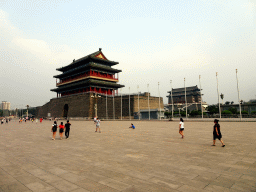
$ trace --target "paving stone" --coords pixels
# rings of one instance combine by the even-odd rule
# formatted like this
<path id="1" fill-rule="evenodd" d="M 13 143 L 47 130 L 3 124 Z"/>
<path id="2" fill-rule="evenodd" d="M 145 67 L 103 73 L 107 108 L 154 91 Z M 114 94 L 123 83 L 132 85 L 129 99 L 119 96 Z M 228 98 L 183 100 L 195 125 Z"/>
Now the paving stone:
<path id="1" fill-rule="evenodd" d="M 74 183 L 77 185 L 89 191 L 101 191 L 99 190 L 103 191 L 109 189 L 110 187 L 105 185 L 89 179 L 87 179 Z"/>
<path id="2" fill-rule="evenodd" d="M 220 122 L 223 136 L 226 147 L 222 148 L 219 141 L 216 146 L 212 148 L 212 122 L 185 122 L 186 130 L 184 139 L 180 139 L 177 129 L 178 121 L 136 121 L 136 130 L 127 129 L 131 121 L 102 121 L 102 134 L 94 133 L 95 127 L 92 121 L 71 121 L 73 130 L 70 139 L 60 140 L 58 134 L 55 141 L 51 141 L 51 133 L 49 132 L 52 122 L 48 121 L 36 125 L 29 122 L 20 124 L 14 120 L 7 126 L 0 126 L 0 191 L 9 190 L 26 191 L 26 188 L 32 191 L 48 191 L 52 192 L 69 191 L 142 191 L 193 191 L 255 191 L 256 165 L 256 159 L 255 148 L 256 144 L 254 122 L 248 126 L 246 122 Z M 250 134 L 236 135 L 243 128 Z"/>
<path id="3" fill-rule="evenodd" d="M 41 181 L 37 181 L 39 182 L 30 183 L 25 185 L 27 187 L 32 191 L 37 192 L 44 192 L 52 190 L 54 190 L 54 187 L 53 187 L 46 183 Z"/>
<path id="4" fill-rule="evenodd" d="M 31 190 L 19 182 L 12 182 L 14 183 L 4 185 L 0 185 L 0 191 L 7 192 L 27 192 L 31 191 Z"/>
<path id="5" fill-rule="evenodd" d="M 51 181 L 51 185 L 60 190 L 60 191 L 67 192 L 72 191 L 79 188 L 78 186 L 67 181 L 63 180 L 60 181 L 52 182 Z"/>
<path id="6" fill-rule="evenodd" d="M 77 175 L 73 173 L 66 173 L 62 174 L 59 176 L 67 181 L 73 182 L 74 183 L 82 180 L 86 178 L 85 176 Z"/>
<path id="7" fill-rule="evenodd" d="M 118 181 L 116 181 L 112 179 L 105 179 L 107 180 L 103 180 L 98 183 L 101 183 L 102 184 L 118 190 L 124 190 L 132 186 L 129 185 Z"/>
<path id="8" fill-rule="evenodd" d="M 0 175 L 0 185 L 9 184 L 16 182 L 17 180 L 13 177 L 7 174 L 3 174 L 5 175 Z"/>

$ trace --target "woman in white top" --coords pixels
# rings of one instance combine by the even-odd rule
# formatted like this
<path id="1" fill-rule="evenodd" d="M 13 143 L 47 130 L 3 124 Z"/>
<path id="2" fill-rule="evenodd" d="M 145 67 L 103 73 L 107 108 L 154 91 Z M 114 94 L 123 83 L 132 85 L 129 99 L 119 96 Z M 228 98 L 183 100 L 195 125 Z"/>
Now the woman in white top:
<path id="1" fill-rule="evenodd" d="M 96 131 L 95 131 L 96 133 L 98 128 L 99 129 L 99 133 L 101 133 L 100 128 L 100 120 L 97 118 L 95 122 L 96 126 Z"/>
<path id="2" fill-rule="evenodd" d="M 180 118 L 179 129 L 179 135 L 180 133 L 182 137 L 181 137 L 183 140 L 184 136 L 184 132 L 183 134 L 184 128 L 184 123 L 182 118 Z"/>

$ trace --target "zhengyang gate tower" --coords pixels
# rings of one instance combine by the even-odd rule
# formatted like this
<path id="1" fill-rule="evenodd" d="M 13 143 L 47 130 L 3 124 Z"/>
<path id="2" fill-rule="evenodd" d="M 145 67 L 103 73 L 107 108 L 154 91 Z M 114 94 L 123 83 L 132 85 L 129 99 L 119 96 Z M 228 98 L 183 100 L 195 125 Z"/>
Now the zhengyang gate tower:
<path id="1" fill-rule="evenodd" d="M 66 66 L 55 69 L 62 73 L 53 77 L 56 78 L 56 88 L 50 90 L 56 92 L 57 96 L 41 107 L 37 107 L 37 117 L 62 117 L 66 118 L 71 117 L 78 117 L 91 118 L 97 115 L 101 118 L 114 118 L 111 116 L 115 115 L 115 110 L 114 106 L 118 99 L 118 89 L 124 87 L 124 85 L 118 84 L 119 78 L 119 74 L 121 70 L 113 68 L 113 66 L 118 64 L 118 62 L 108 60 L 104 54 L 103 54 L 101 49 L 98 51 L 76 60 L 74 58 L 73 62 Z M 98 110 L 94 110 L 96 106 Z M 115 102 L 115 96 L 117 97 Z"/>

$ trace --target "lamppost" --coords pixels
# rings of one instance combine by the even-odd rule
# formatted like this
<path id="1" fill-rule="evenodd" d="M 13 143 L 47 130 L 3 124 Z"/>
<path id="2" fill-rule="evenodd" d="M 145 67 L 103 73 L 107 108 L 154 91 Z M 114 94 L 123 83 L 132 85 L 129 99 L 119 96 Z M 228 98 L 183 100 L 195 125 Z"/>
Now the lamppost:
<path id="1" fill-rule="evenodd" d="M 222 94 L 221 92 L 220 97 L 222 99 L 222 103 L 223 105 L 224 94 Z"/>
<path id="2" fill-rule="evenodd" d="M 174 107 L 173 103 L 172 90 L 172 80 L 170 80 L 171 88 L 171 95 L 172 109 L 172 120 L 173 118 L 173 107 Z"/>
<path id="3" fill-rule="evenodd" d="M 199 80 L 200 88 L 200 92 L 201 104 L 201 108 L 202 118 L 203 120 L 203 111 L 202 100 L 202 96 L 201 89 L 202 91 L 201 86 L 201 80 L 200 82 L 201 78 L 201 75 L 199 75 Z"/>
<path id="4" fill-rule="evenodd" d="M 27 109 L 27 119 L 28 117 L 28 111 L 29 105 L 26 105 Z"/>
<path id="5" fill-rule="evenodd" d="M 98 93 L 93 93 L 91 96 L 91 97 L 96 99 L 96 102 L 94 107 L 95 111 L 95 115 L 97 119 L 97 99 L 101 97 L 101 95 L 96 94 Z"/>

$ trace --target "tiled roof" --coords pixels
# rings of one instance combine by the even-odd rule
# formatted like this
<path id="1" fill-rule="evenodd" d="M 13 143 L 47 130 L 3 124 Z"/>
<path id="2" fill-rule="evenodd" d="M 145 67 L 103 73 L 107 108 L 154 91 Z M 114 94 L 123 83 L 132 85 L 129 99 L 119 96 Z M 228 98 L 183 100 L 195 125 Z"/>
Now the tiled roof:
<path id="1" fill-rule="evenodd" d="M 70 64 L 66 66 L 59 68 L 58 68 L 55 70 L 62 71 L 67 70 L 69 68 L 77 65 L 79 62 L 84 61 L 88 59 L 92 59 L 96 61 L 101 61 L 102 63 L 102 61 L 106 63 L 108 63 L 112 65 L 118 64 L 118 62 L 112 61 L 107 60 L 95 57 L 96 56 L 100 54 L 102 54 L 103 56 L 102 50 L 101 52 L 101 48 L 100 50 L 86 56 L 79 59 L 75 60 Z"/>
<path id="2" fill-rule="evenodd" d="M 58 78 L 65 77 L 73 73 L 79 71 L 80 73 L 80 71 L 90 67 L 100 69 L 111 72 L 115 72 L 118 73 L 123 71 L 121 70 L 112 68 L 109 66 L 100 65 L 96 63 L 92 62 L 87 63 L 89 64 L 82 65 L 69 70 L 61 74 L 53 76 L 55 77 L 53 78 Z"/>
<path id="3" fill-rule="evenodd" d="M 200 91 L 200 90 L 197 86 L 196 84 L 196 86 L 188 87 L 186 87 L 186 92 Z M 172 93 L 175 94 L 173 93 L 185 92 L 185 88 L 178 88 L 176 89 L 172 89 Z M 168 93 L 171 93 L 171 91 L 168 91 Z"/>
<path id="4" fill-rule="evenodd" d="M 80 81 L 73 83 L 67 84 L 54 89 L 51 89 L 51 91 L 58 92 L 65 90 L 72 89 L 76 87 L 80 87 L 84 85 L 89 85 L 94 86 L 92 85 L 102 86 L 106 86 L 112 88 L 120 88 L 125 86 L 123 85 L 117 84 L 113 82 L 99 80 L 91 79 L 88 79 Z"/>

